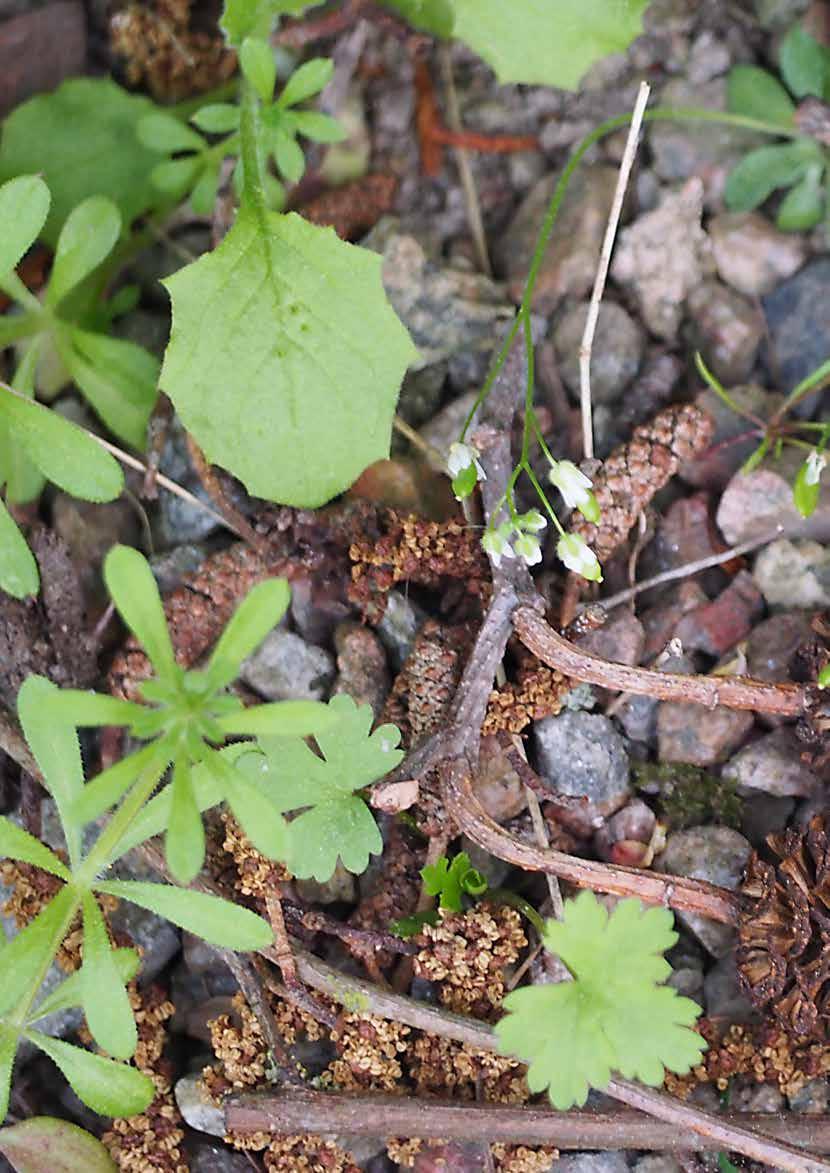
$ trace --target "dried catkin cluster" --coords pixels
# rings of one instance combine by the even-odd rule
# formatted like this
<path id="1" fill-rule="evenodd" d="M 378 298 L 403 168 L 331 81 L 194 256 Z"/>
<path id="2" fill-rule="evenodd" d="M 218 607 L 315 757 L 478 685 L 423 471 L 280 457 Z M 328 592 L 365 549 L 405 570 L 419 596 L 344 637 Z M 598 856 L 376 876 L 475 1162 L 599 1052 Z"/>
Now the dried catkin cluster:
<path id="1" fill-rule="evenodd" d="M 381 532 L 366 539 L 359 539 L 350 545 L 349 554 L 352 564 L 352 581 L 349 592 L 351 599 L 371 622 L 378 622 L 384 614 L 388 592 L 398 583 L 406 581 L 430 588 L 438 588 L 445 580 L 454 580 L 461 585 L 463 593 L 478 598 L 487 588 L 489 573 L 478 532 L 459 521 L 434 522 L 414 515 L 405 515 L 387 509 L 379 518 Z"/>
<path id="2" fill-rule="evenodd" d="M 636 428 L 630 440 L 613 451 L 594 478 L 594 492 L 601 511 L 600 521 L 595 525 L 578 516 L 571 530 L 585 539 L 601 563 L 608 559 L 627 538 L 632 527 L 657 492 L 665 486 L 681 465 L 702 453 L 709 445 L 713 432 L 713 423 L 710 417 L 698 407 L 692 404 L 670 407 L 657 414 L 651 421 Z"/>
<path id="3" fill-rule="evenodd" d="M 725 1026 L 702 1018 L 697 1028 L 710 1045 L 702 1063 L 686 1076 L 667 1074 L 665 1084 L 668 1091 L 685 1099 L 698 1083 L 714 1083 L 721 1092 L 727 1090 L 730 1080 L 737 1075 L 747 1077 L 758 1083 L 776 1083 L 782 1093 L 789 1096 L 796 1094 L 808 1081 L 830 1073 L 830 1048 L 827 1044 L 795 1039 L 780 1027 L 768 1023 Z"/>
<path id="4" fill-rule="evenodd" d="M 323 1081 L 343 1090 L 398 1092 L 404 1073 L 400 1059 L 407 1050 L 410 1028 L 394 1021 L 356 1014 L 346 1014 L 340 1018 L 331 1036 L 339 1052 L 338 1058 L 330 1064 Z"/>
<path id="5" fill-rule="evenodd" d="M 241 895 L 258 899 L 264 901 L 268 893 L 277 890 L 280 882 L 290 880 L 290 874 L 282 864 L 268 859 L 259 852 L 250 842 L 233 816 L 227 812 L 222 812 L 221 819 L 225 832 L 222 848 L 232 858 L 236 873 L 233 886 Z"/>
<path id="6" fill-rule="evenodd" d="M 508 682 L 491 692 L 482 732 L 487 735 L 502 732 L 519 733 L 533 721 L 559 714 L 562 706 L 561 698 L 572 686 L 572 681 L 557 670 L 535 661 L 519 668 L 517 682 Z"/>
<path id="7" fill-rule="evenodd" d="M 150 987 L 141 991 L 131 986 L 129 994 L 137 1025 L 139 1041 L 133 1063 L 143 1072 L 151 1077 L 156 1087 L 156 1096 L 144 1113 L 128 1118 L 115 1119 L 102 1139 L 117 1167 L 125 1173 L 187 1173 L 189 1166 L 182 1149 L 184 1134 L 181 1117 L 173 1096 L 169 1065 L 162 1056 L 167 1037 L 166 1023 L 174 1012 L 174 1007 L 159 987 Z"/>
<path id="8" fill-rule="evenodd" d="M 218 29 L 200 30 L 192 28 L 192 0 L 154 0 L 153 3 L 133 3 L 113 15 L 110 24 L 110 42 L 112 54 L 123 59 L 127 80 L 132 86 L 144 85 L 157 100 L 171 102 L 218 87 L 232 76 L 236 68 L 236 54 L 227 49 Z"/>
<path id="9" fill-rule="evenodd" d="M 429 619 L 417 634 L 409 656 L 395 679 L 383 711 L 382 720 L 396 724 L 401 731 L 404 744 L 410 748 L 415 747 L 437 728 L 446 717 L 463 670 L 465 658 L 470 646 L 471 634 L 467 626 L 448 626 Z"/>
<path id="10" fill-rule="evenodd" d="M 415 973 L 424 979 L 439 983 L 439 994 L 442 1004 L 454 1011 L 467 1014 L 489 1021 L 496 1015 L 505 992 L 505 969 L 516 962 L 521 951 L 527 944 L 519 913 L 512 908 L 485 902 L 462 914 L 442 912 L 438 925 L 425 925 L 419 938 L 422 947 L 415 959 Z"/>

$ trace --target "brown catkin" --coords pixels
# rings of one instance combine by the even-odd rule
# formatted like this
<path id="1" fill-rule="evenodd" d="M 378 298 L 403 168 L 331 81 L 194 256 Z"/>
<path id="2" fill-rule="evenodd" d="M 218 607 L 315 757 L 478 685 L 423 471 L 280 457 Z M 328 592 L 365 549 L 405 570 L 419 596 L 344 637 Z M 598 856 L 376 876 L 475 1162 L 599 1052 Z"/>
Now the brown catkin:
<path id="1" fill-rule="evenodd" d="M 601 511 L 600 521 L 595 525 L 578 516 L 571 532 L 582 537 L 594 551 L 601 563 L 607 560 L 627 538 L 632 527 L 658 491 L 664 487 L 682 464 L 700 455 L 710 444 L 714 427 L 710 416 L 694 405 L 671 406 L 657 414 L 651 421 L 636 428 L 630 440 L 613 451 L 594 478 L 594 492 Z"/>

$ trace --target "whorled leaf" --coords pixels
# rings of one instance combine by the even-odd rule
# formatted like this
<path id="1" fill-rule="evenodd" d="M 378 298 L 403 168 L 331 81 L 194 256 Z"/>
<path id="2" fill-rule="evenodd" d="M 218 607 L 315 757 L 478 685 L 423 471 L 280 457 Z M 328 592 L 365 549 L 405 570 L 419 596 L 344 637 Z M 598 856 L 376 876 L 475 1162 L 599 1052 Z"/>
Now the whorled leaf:
<path id="1" fill-rule="evenodd" d="M 68 1043 L 29 1029 L 25 1036 L 54 1061 L 81 1100 L 96 1113 L 105 1116 L 126 1117 L 145 1111 L 155 1094 L 155 1086 L 152 1080 L 134 1067 L 81 1049 Z"/>

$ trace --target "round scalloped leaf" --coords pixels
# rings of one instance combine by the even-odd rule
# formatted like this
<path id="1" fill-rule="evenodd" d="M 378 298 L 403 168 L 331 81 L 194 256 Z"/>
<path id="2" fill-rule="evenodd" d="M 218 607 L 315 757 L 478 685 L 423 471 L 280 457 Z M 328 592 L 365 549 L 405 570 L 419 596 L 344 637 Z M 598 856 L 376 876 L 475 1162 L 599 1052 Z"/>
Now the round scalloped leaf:
<path id="1" fill-rule="evenodd" d="M 381 257 L 339 240 L 333 230 L 316 227 L 295 214 L 256 213 L 243 210 L 221 246 L 165 281 L 173 302 L 173 327 L 160 382 L 207 458 L 240 478 L 252 494 L 286 505 L 318 507 L 349 486 L 368 465 L 388 455 L 392 421 L 401 380 L 416 350 L 386 298 L 381 281 Z"/>

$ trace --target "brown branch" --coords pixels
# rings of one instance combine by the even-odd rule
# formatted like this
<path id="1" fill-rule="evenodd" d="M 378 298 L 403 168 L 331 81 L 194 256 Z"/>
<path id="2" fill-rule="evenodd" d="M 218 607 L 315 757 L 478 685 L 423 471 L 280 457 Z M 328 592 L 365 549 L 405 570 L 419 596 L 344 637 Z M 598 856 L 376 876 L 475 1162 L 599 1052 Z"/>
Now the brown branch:
<path id="1" fill-rule="evenodd" d="M 535 610 L 521 605 L 512 616 L 516 633 L 528 649 L 547 665 L 578 681 L 596 684 L 609 689 L 667 700 L 697 703 L 713 709 L 720 705 L 730 708 L 793 717 L 803 715 L 808 707 L 808 690 L 801 685 L 786 683 L 771 683 L 742 677 L 685 675 L 657 672 L 649 669 L 608 662 L 570 643 L 556 632 Z"/>
<path id="2" fill-rule="evenodd" d="M 263 985 L 250 960 L 232 951 L 217 948 L 216 952 L 228 966 L 258 1023 L 270 1057 L 284 1082 L 300 1088 L 305 1086 L 296 1064 L 291 1057 L 282 1038 L 264 992 Z"/>
<path id="3" fill-rule="evenodd" d="M 621 896 L 635 897 L 646 903 L 664 905 L 680 911 L 702 915 L 723 923 L 735 924 L 738 916 L 739 900 L 731 891 L 695 879 L 618 866 L 585 859 L 550 849 L 544 850 L 513 837 L 489 817 L 475 794 L 468 765 L 462 758 L 442 765 L 445 802 L 450 813 L 462 832 L 491 854 L 525 870 L 552 874 L 570 883 Z"/>
<path id="4" fill-rule="evenodd" d="M 556 1112 L 549 1107 L 447 1102 L 436 1099 L 403 1098 L 377 1094 L 324 1093 L 309 1090 L 302 1093 L 253 1093 L 232 1097 L 225 1104 L 227 1130 L 240 1134 L 255 1132 L 310 1132 L 315 1135 L 377 1135 L 379 1119 L 390 1135 L 453 1140 L 551 1145 L 564 1150 L 593 1149 L 688 1150 L 690 1137 L 673 1122 L 665 1122 L 632 1110 Z M 793 1145 L 830 1153 L 830 1118 L 778 1117 L 765 1114 L 731 1113 L 722 1118 L 731 1135 L 758 1128 Z M 695 1140 L 695 1148 L 716 1149 L 729 1146 L 715 1136 L 702 1136 Z"/>

